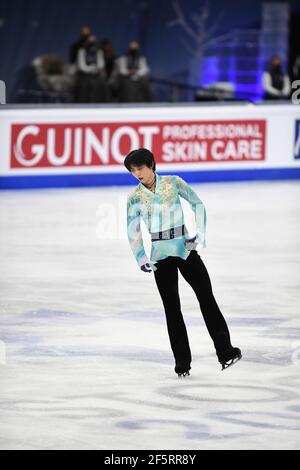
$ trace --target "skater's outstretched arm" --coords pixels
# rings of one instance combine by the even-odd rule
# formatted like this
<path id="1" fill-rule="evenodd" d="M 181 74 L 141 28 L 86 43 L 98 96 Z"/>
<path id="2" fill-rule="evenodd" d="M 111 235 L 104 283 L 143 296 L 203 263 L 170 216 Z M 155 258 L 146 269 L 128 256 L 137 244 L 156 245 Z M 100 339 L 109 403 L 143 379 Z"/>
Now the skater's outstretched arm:
<path id="1" fill-rule="evenodd" d="M 133 253 L 140 268 L 150 262 L 145 252 L 142 235 L 140 221 L 141 223 L 141 218 L 138 205 L 130 195 L 127 200 L 127 233 L 130 246 Z"/>
<path id="2" fill-rule="evenodd" d="M 195 191 L 180 177 L 176 175 L 176 180 L 178 192 L 179 195 L 189 202 L 195 215 L 196 225 L 197 229 L 197 233 L 195 241 L 195 244 L 201 243 L 202 247 L 206 247 L 206 211 L 205 207 L 203 203 Z"/>

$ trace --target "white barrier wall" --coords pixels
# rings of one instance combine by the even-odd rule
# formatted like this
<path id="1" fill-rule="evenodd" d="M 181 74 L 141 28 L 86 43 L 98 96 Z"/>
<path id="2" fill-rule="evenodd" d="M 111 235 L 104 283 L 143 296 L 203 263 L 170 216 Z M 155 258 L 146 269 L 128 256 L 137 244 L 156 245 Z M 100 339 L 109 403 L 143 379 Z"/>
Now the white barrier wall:
<path id="1" fill-rule="evenodd" d="M 92 108 L 69 107 L 25 108 L 0 107 L 0 189 L 10 188 L 130 184 L 135 182 L 123 165 L 124 158 L 131 149 L 145 147 L 153 151 L 157 161 L 157 171 L 162 174 L 175 173 L 181 175 L 190 181 L 217 181 L 247 179 L 300 178 L 300 107 L 296 105 L 269 105 L 257 106 L 249 104 L 245 105 L 199 106 L 166 106 L 124 107 L 112 106 Z"/>

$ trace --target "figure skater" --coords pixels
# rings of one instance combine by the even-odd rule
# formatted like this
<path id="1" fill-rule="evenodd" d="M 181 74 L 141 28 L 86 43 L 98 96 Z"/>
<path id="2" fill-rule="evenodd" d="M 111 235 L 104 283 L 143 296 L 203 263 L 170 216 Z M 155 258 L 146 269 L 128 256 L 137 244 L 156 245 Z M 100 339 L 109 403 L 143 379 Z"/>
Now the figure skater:
<path id="1" fill-rule="evenodd" d="M 129 153 L 124 160 L 124 165 L 131 174 L 140 181 L 134 191 L 129 194 L 127 201 L 127 228 L 128 238 L 132 251 L 141 270 L 149 273 L 154 272 L 155 281 L 164 306 L 170 343 L 175 360 L 175 371 L 179 377 L 189 375 L 192 359 L 186 327 L 182 314 L 178 286 L 178 269 L 186 281 L 190 284 L 196 295 L 209 333 L 214 343 L 217 357 L 223 370 L 234 364 L 242 357 L 241 350 L 232 346 L 228 327 L 213 294 L 210 278 L 204 263 L 196 249 L 197 244 L 206 247 L 205 233 L 206 229 L 206 211 L 202 202 L 196 193 L 181 177 L 174 175 L 161 176 L 156 173 L 156 164 L 154 156 L 148 149 L 140 148 Z M 179 196 L 187 200 L 191 206 L 195 215 L 197 234 L 191 239 L 184 223 L 184 216 Z M 140 223 L 142 217 L 151 235 L 151 254 L 149 259 L 145 252 Z"/>

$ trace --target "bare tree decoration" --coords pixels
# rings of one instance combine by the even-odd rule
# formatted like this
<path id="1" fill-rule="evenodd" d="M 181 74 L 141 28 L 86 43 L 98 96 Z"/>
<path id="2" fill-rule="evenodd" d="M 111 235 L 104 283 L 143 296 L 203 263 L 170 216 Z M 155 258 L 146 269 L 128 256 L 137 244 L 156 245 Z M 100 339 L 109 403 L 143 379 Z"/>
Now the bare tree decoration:
<path id="1" fill-rule="evenodd" d="M 210 15 L 210 9 L 208 0 L 205 1 L 203 6 L 200 11 L 192 14 L 190 24 L 187 19 L 180 5 L 179 0 L 173 0 L 172 4 L 176 15 L 176 18 L 167 24 L 168 27 L 180 26 L 193 42 L 193 46 L 183 38 L 182 39 L 189 52 L 195 57 L 201 58 L 204 52 L 208 47 L 229 39 L 231 37 L 231 33 L 226 34 L 214 37 L 214 34 L 218 27 L 224 14 L 224 10 L 220 13 L 210 28 L 207 28 L 206 23 Z"/>
<path id="2" fill-rule="evenodd" d="M 210 16 L 209 0 L 205 0 L 204 4 L 200 8 L 198 12 L 194 12 L 188 20 L 184 13 L 178 0 L 173 0 L 172 4 L 176 17 L 171 22 L 167 23 L 167 27 L 180 26 L 189 38 L 187 39 L 183 37 L 180 38 L 186 48 L 191 55 L 193 59 L 197 60 L 197 64 L 198 74 L 201 73 L 202 60 L 206 49 L 213 45 L 215 45 L 227 40 L 231 37 L 231 33 L 218 36 L 214 36 L 215 33 L 224 15 L 224 11 L 221 12 L 208 29 L 207 22 Z"/>

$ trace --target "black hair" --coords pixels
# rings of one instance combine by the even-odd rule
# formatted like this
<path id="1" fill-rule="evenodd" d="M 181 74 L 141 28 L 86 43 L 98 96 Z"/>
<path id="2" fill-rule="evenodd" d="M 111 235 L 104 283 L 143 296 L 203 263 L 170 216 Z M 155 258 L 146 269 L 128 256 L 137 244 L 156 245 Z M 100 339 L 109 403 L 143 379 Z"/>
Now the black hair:
<path id="1" fill-rule="evenodd" d="M 129 153 L 126 157 L 124 161 L 124 164 L 128 171 L 131 172 L 131 167 L 134 166 L 140 166 L 145 164 L 148 168 L 153 168 L 154 173 L 156 170 L 156 163 L 154 157 L 154 155 L 148 149 L 144 148 L 139 148 L 141 149 L 134 150 Z"/>

